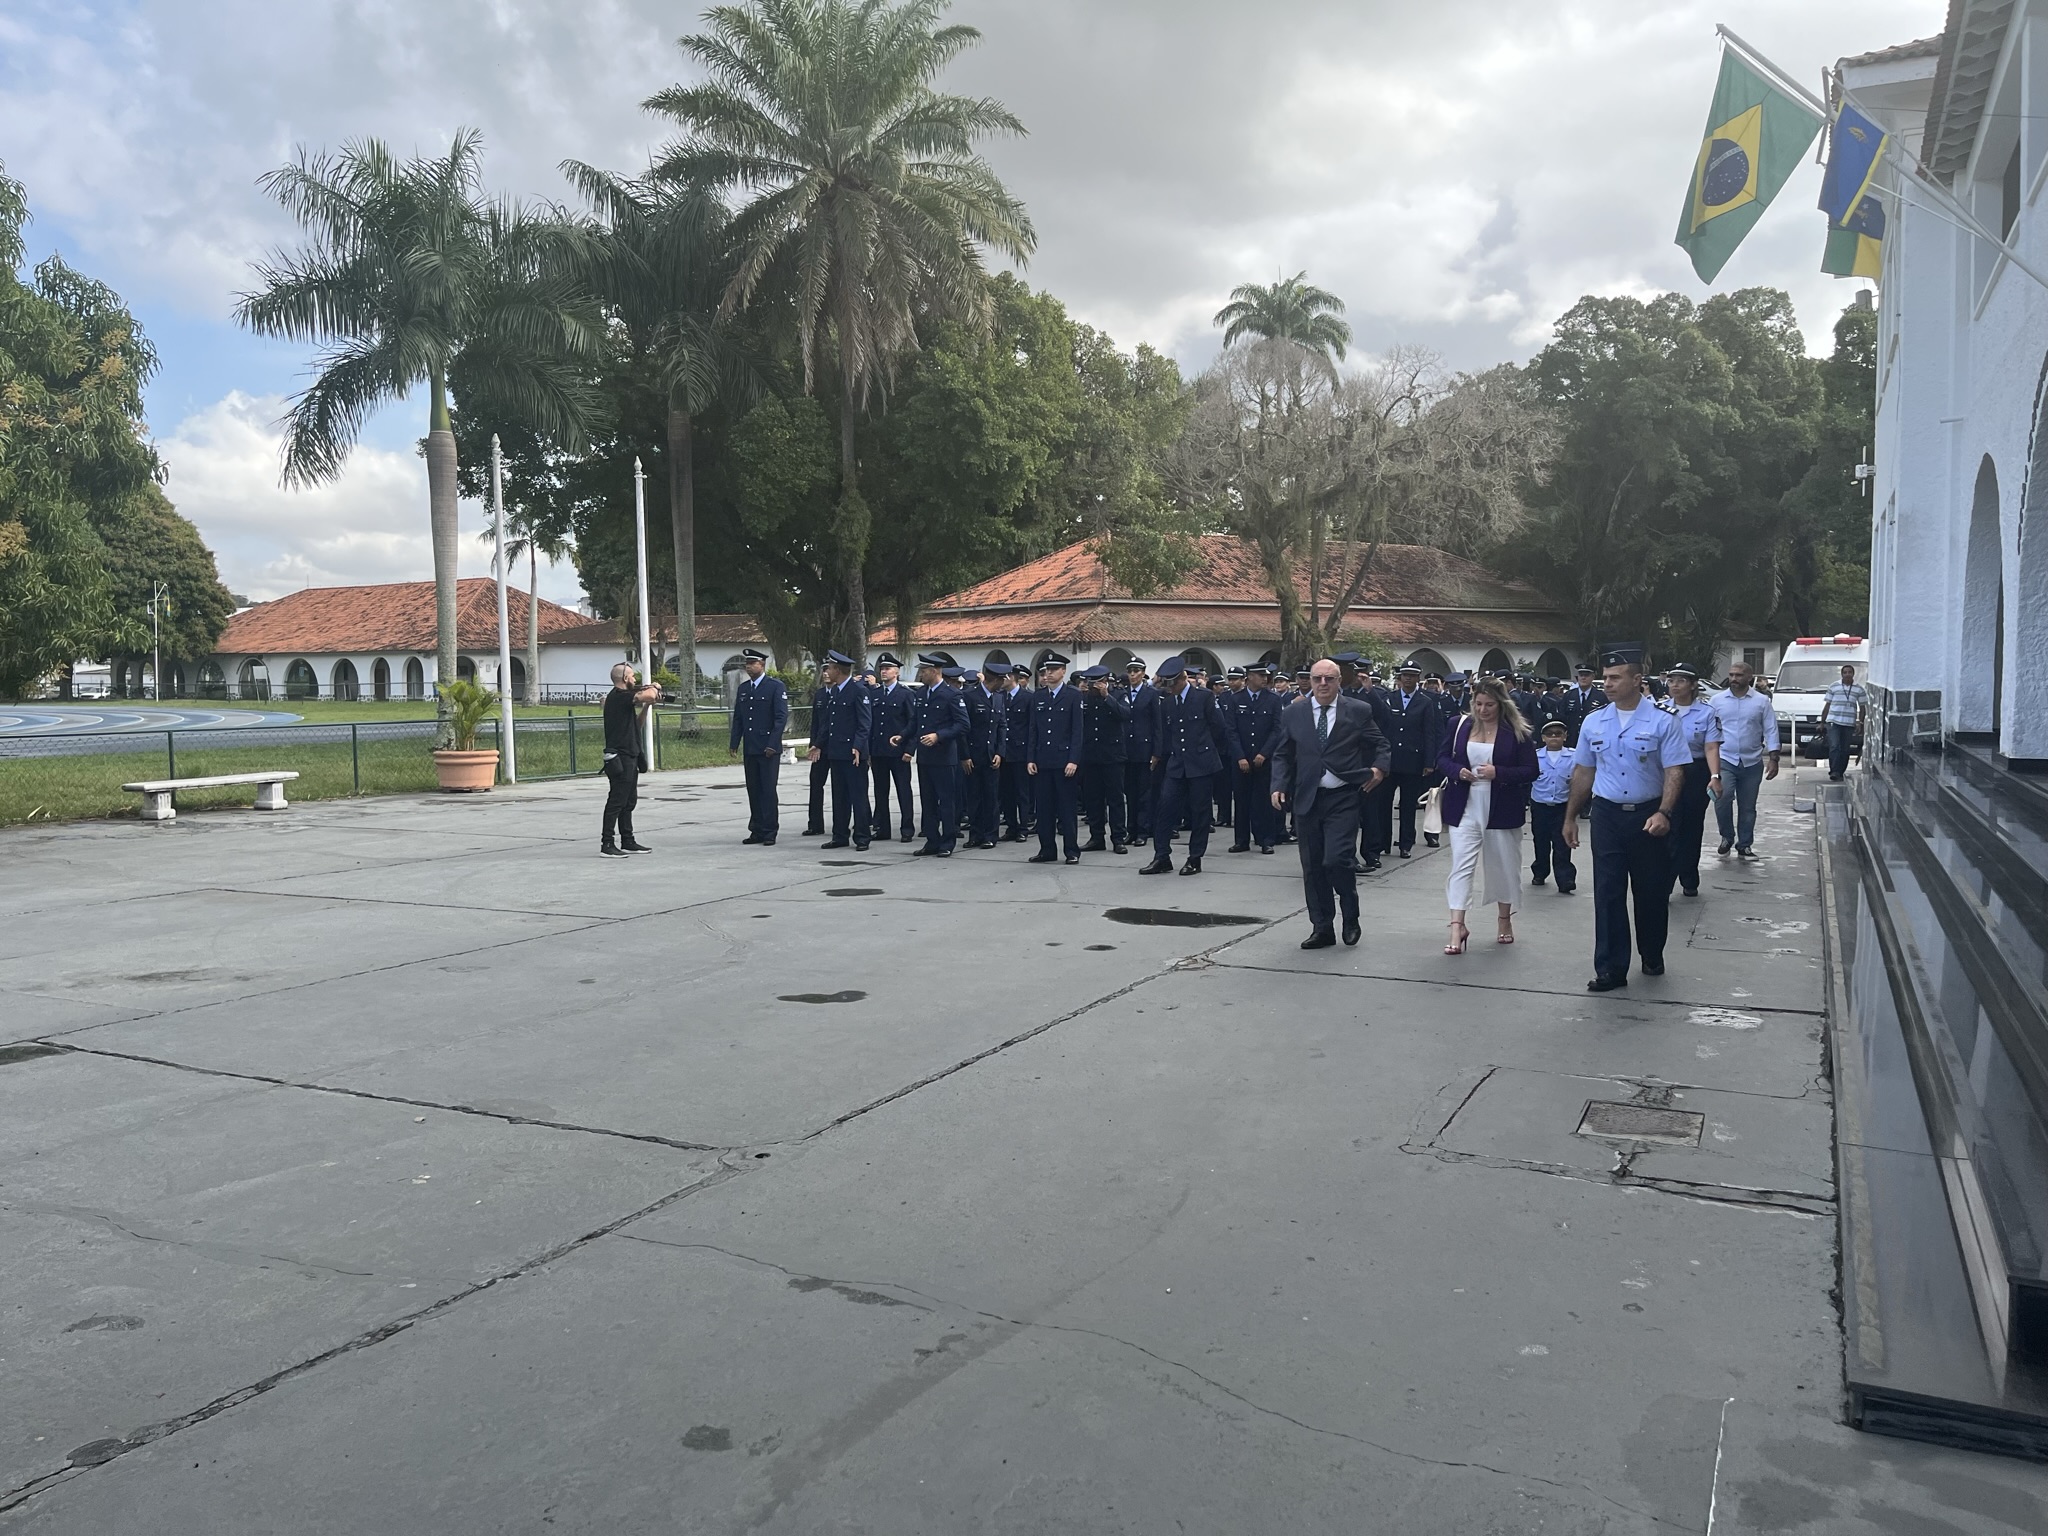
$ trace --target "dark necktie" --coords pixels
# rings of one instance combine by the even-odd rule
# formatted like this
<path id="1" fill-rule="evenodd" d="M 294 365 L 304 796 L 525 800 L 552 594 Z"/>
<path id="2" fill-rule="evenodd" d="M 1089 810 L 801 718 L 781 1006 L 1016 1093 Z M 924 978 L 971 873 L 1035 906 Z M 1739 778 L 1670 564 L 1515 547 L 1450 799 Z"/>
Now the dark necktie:
<path id="1" fill-rule="evenodd" d="M 1318 720 L 1317 727 L 1319 740 L 1326 745 L 1329 738 L 1329 705 L 1318 703 Z"/>

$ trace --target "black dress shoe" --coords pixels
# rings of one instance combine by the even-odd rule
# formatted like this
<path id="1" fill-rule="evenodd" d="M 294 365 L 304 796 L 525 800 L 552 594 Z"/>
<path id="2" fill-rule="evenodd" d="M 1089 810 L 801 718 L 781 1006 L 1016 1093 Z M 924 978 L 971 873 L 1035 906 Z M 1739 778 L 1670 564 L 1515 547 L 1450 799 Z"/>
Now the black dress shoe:
<path id="1" fill-rule="evenodd" d="M 821 845 L 822 850 L 830 850 L 843 849 L 850 846 L 850 840 L 836 839 L 828 841 Z"/>
<path id="2" fill-rule="evenodd" d="M 915 835 L 913 831 L 909 830 L 905 830 L 900 833 L 899 841 L 906 843 L 913 841 Z"/>
<path id="3" fill-rule="evenodd" d="M 1575 894 L 1575 887 L 1569 886 L 1559 886 L 1556 893 L 1562 896 L 1570 896 Z"/>
<path id="4" fill-rule="evenodd" d="M 937 856 L 939 850 L 934 846 L 922 846 L 913 851 L 913 857 Z"/>
<path id="5" fill-rule="evenodd" d="M 1030 856 L 1028 862 L 1036 864 L 1055 862 L 1058 855 L 1042 852 Z"/>
<path id="6" fill-rule="evenodd" d="M 1250 843 L 1234 843 L 1229 845 L 1226 851 L 1233 854 L 1242 853 L 1246 853 L 1250 851 Z"/>
<path id="7" fill-rule="evenodd" d="M 621 843 L 621 847 L 628 853 L 643 853 L 653 851 L 650 846 L 631 840 L 626 840 Z"/>
<path id="8" fill-rule="evenodd" d="M 1184 862 L 1179 871 L 1182 876 L 1196 875 L 1202 872 L 1201 860 L 1194 858 L 1189 858 Z"/>
<path id="9" fill-rule="evenodd" d="M 1627 987 L 1626 976 L 1615 976 L 1599 975 L 1588 981 L 1585 988 L 1590 992 L 1600 993 Z"/>
<path id="10" fill-rule="evenodd" d="M 1171 873 L 1174 868 L 1169 858 L 1155 857 L 1152 861 L 1141 868 L 1140 873 L 1146 875 Z"/>
<path id="11" fill-rule="evenodd" d="M 1681 892 L 1682 896 L 1694 898 L 1698 897 L 1699 893 L 1698 886 L 1682 888 Z"/>
<path id="12" fill-rule="evenodd" d="M 1665 972 L 1665 966 L 1662 960 L 1653 961 L 1644 960 L 1641 964 L 1640 968 L 1643 974 L 1649 976 L 1662 976 Z"/>
<path id="13" fill-rule="evenodd" d="M 1107 850 L 1107 845 L 1101 838 L 1092 838 L 1080 847 L 1082 852 L 1101 852 Z"/>
<path id="14" fill-rule="evenodd" d="M 1531 885 L 1537 887 L 1545 886 L 1547 882 L 1547 876 L 1534 876 L 1531 881 Z"/>
<path id="15" fill-rule="evenodd" d="M 754 845 L 759 843 L 763 840 L 756 834 L 751 834 L 742 840 L 742 845 Z"/>
<path id="16" fill-rule="evenodd" d="M 1363 872 L 1368 873 L 1378 872 L 1382 867 L 1381 860 L 1377 857 L 1373 857 L 1366 860 L 1363 866 Z"/>
<path id="17" fill-rule="evenodd" d="M 1129 850 L 1128 845 L 1122 842 L 1116 842 L 1112 844 L 1112 852 L 1116 855 L 1127 855 Z"/>
<path id="18" fill-rule="evenodd" d="M 817 836 L 821 837 L 826 835 L 825 830 L 821 827 L 806 827 L 801 835 L 807 837 Z"/>
<path id="19" fill-rule="evenodd" d="M 1345 921 L 1342 930 L 1343 943 L 1348 946 L 1354 946 L 1359 943 L 1362 936 L 1362 930 L 1358 922 L 1354 917 Z"/>
<path id="20" fill-rule="evenodd" d="M 1301 942 L 1299 947 L 1303 950 L 1313 950 L 1336 946 L 1336 936 L 1330 928 L 1322 927 L 1314 930 L 1309 938 Z"/>
<path id="21" fill-rule="evenodd" d="M 945 858 L 950 858 L 953 854 L 954 850 L 949 848 L 942 848 L 935 851 L 934 857 Z"/>
<path id="22" fill-rule="evenodd" d="M 1077 865 L 1080 861 L 1079 853 L 1069 853 L 1064 856 L 1064 863 L 1068 865 Z"/>
<path id="23" fill-rule="evenodd" d="M 1434 848 L 1439 846 L 1439 835 L 1424 833 L 1424 839 L 1426 846 Z"/>
<path id="24" fill-rule="evenodd" d="M 614 844 L 601 844 L 600 854 L 605 856 L 627 857 L 626 851 Z"/>
<path id="25" fill-rule="evenodd" d="M 868 852 L 871 846 L 871 842 L 862 841 L 853 844 L 854 850 L 860 852 Z"/>
<path id="26" fill-rule="evenodd" d="M 1260 846 L 1258 850 L 1261 855 L 1271 855 L 1275 852 L 1273 845 L 1267 844 Z"/>
<path id="27" fill-rule="evenodd" d="M 1412 858 L 1412 849 L 1408 847 L 1403 847 L 1398 850 L 1398 858 L 1405 860 Z"/>

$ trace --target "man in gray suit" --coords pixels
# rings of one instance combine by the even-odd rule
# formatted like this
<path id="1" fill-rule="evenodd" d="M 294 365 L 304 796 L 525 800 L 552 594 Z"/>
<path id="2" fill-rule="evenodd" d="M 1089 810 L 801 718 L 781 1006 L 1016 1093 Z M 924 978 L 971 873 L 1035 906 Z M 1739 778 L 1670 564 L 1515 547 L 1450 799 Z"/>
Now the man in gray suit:
<path id="1" fill-rule="evenodd" d="M 1310 668 L 1310 696 L 1293 701 L 1283 710 L 1272 752 L 1272 801 L 1277 810 L 1292 807 L 1312 932 L 1301 949 L 1318 949 L 1335 945 L 1334 920 L 1341 905 L 1344 943 L 1355 946 L 1361 935 L 1354 855 L 1358 840 L 1363 800 L 1386 777 L 1387 743 L 1377 727 L 1371 707 L 1360 699 L 1342 696 L 1339 663 L 1325 658 Z"/>

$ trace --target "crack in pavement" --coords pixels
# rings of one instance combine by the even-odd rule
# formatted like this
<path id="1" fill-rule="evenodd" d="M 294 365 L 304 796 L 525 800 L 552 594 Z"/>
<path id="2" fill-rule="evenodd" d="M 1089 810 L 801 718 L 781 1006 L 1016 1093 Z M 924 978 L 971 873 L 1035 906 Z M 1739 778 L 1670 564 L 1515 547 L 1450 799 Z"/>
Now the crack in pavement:
<path id="1" fill-rule="evenodd" d="M 1632 1171 L 1633 1152 L 1620 1156 L 1616 1167 L 1605 1172 L 1539 1161 L 1465 1152 L 1433 1145 L 1404 1142 L 1397 1149 L 1406 1154 L 1429 1157 L 1446 1164 L 1470 1164 L 1497 1170 L 1529 1172 L 1610 1187 L 1652 1190 L 1712 1204 L 1813 1217 L 1834 1215 L 1836 1197 L 1811 1192 L 1700 1183 L 1659 1175 L 1637 1174 Z"/>
<path id="2" fill-rule="evenodd" d="M 1260 1416 L 1271 1418 L 1315 1435 L 1343 1440 L 1415 1464 L 1457 1470 L 1473 1470 L 1590 1496 L 1631 1515 L 1678 1529 L 1693 1529 L 1618 1500 L 1589 1484 L 1559 1480 L 1484 1462 L 1427 1456 L 1347 1431 L 1311 1422 L 1260 1402 L 1192 1366 L 1136 1342 L 1099 1329 L 1021 1318 L 943 1298 L 894 1281 L 835 1278 L 803 1274 L 767 1260 L 707 1243 L 684 1243 L 621 1232 L 619 1237 L 648 1245 L 687 1250 L 705 1250 L 823 1287 L 902 1295 L 927 1304 L 918 1310 L 954 1312 L 996 1324 L 1000 1330 L 970 1349 L 949 1356 L 942 1380 L 1027 1329 L 1096 1339 L 1123 1348 L 1192 1378 Z M 794 1489 L 794 1483 L 778 1492 L 750 1524 L 758 1526 L 779 1509 Z M 915 1391 L 897 1391 L 901 1407 L 937 1383 L 935 1379 L 911 1377 Z M 1059 1294 L 1053 1305 L 1060 1303 L 1090 1282 L 1085 1281 Z"/>
<path id="3" fill-rule="evenodd" d="M 1448 986 L 1466 989 L 1568 999 L 1579 995 L 1573 992 L 1505 984 L 1491 979 L 1458 980 L 1447 977 L 1419 978 L 1413 975 L 1385 974 L 1373 972 L 1327 971 L 1233 960 L 1222 962 L 1237 970 L 1281 974 L 1293 978 L 1314 978 L 1347 981 L 1381 981 L 1428 987 Z M 1696 1000 L 1636 995 L 1608 999 L 1609 1005 L 1632 1004 L 1690 1008 L 1730 1006 L 1725 1000 L 1703 1003 Z M 1824 1019 L 1827 1010 L 1754 1004 L 1753 1000 L 1742 1000 L 1739 1005 L 1747 1011 Z"/>
<path id="4" fill-rule="evenodd" d="M 455 1292 L 177 1416 L 131 1431 L 88 1465 L 74 1464 L 0 1492 L 0 1514 L 95 1467 L 105 1465 L 135 1450 L 148 1446 L 261 1396 L 340 1357 L 366 1350 L 485 1291 L 518 1279 L 634 1222 L 746 1171 L 742 1168 L 722 1165 L 709 1174 L 646 1205 Z"/>
<path id="5" fill-rule="evenodd" d="M 697 1143 L 656 1135 L 517 1115 L 473 1106 L 427 1100 L 233 1070 L 200 1066 L 151 1056 L 67 1043 L 52 1035 L 37 1040 L 65 1053 L 135 1062 L 203 1076 L 471 1116 L 499 1121 L 511 1125 L 530 1126 L 614 1138 L 694 1152 L 728 1152 L 736 1149 L 732 1146 Z"/>
<path id="6" fill-rule="evenodd" d="M 335 1263 L 292 1255 L 272 1254 L 222 1243 L 172 1236 L 133 1225 L 106 1212 L 86 1207 L 18 1200 L 0 1201 L 0 1210 L 35 1216 L 52 1216 L 101 1224 L 135 1240 L 182 1248 L 220 1262 L 245 1267 L 267 1268 L 274 1264 L 321 1271 L 346 1278 L 379 1280 L 374 1272 L 352 1270 Z M 449 1283 L 449 1277 L 407 1273 L 406 1279 Z"/>

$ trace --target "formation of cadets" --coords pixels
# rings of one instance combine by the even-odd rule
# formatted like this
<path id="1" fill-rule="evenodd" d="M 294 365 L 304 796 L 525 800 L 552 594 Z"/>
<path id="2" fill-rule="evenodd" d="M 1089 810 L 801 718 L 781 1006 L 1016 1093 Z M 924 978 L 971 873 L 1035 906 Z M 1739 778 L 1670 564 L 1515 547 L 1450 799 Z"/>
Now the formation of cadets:
<path id="1" fill-rule="evenodd" d="M 1161 661 L 1156 678 L 1143 658 L 1132 658 L 1120 676 L 1100 664 L 1071 672 L 1069 658 L 1049 654 L 1037 669 L 1005 663 L 975 673 L 929 653 L 915 657 L 916 684 L 903 680 L 901 659 L 886 651 L 866 670 L 845 653 L 831 651 L 811 703 L 806 836 L 828 836 L 825 848 L 869 849 L 875 841 L 918 842 L 918 857 L 1037 840 L 1033 861 L 1077 863 L 1082 853 L 1150 851 L 1142 873 L 1171 873 L 1175 841 L 1187 834 L 1180 874 L 1198 874 L 1216 828 L 1230 832 L 1229 852 L 1269 854 L 1293 838 L 1287 816 L 1271 804 L 1271 753 L 1283 708 L 1308 691 L 1308 671 L 1289 674 L 1260 663 L 1213 676 L 1183 655 Z M 1386 780 L 1367 802 L 1357 855 L 1368 871 L 1390 853 L 1411 857 L 1423 793 L 1432 785 L 1447 723 L 1468 709 L 1467 677 L 1405 666 L 1383 677 L 1354 652 L 1339 652 L 1344 694 L 1368 703 L 1389 748 Z M 766 673 L 767 654 L 749 649 L 732 719 L 731 745 L 745 759 L 750 811 L 748 844 L 773 844 L 780 835 L 779 759 L 790 706 L 783 683 Z M 1582 720 L 1607 702 L 1592 668 L 1582 667 L 1574 679 L 1521 677 L 1512 695 L 1533 726 L 1561 720 L 1573 745 Z"/>

